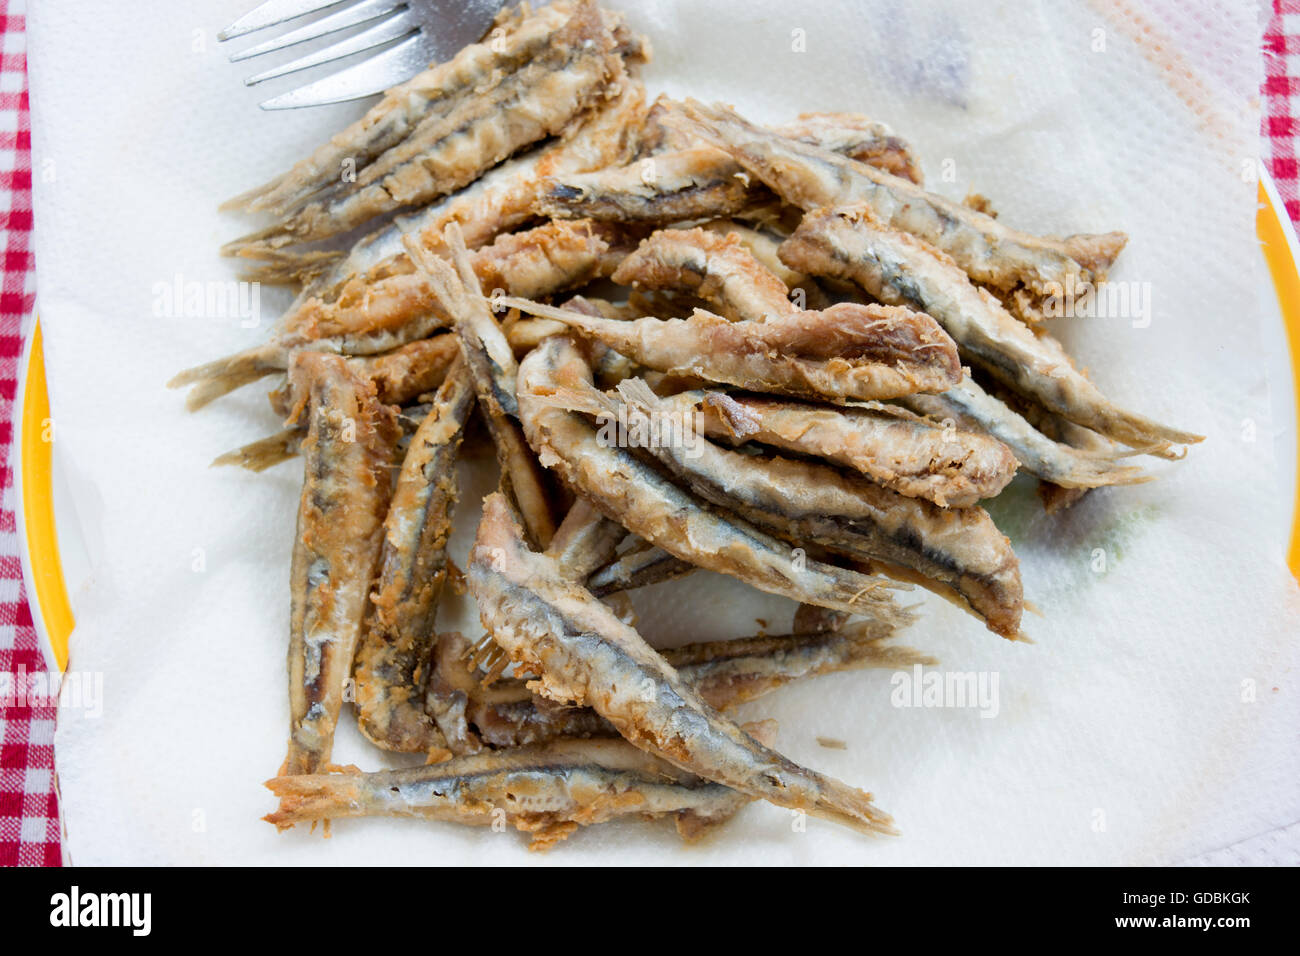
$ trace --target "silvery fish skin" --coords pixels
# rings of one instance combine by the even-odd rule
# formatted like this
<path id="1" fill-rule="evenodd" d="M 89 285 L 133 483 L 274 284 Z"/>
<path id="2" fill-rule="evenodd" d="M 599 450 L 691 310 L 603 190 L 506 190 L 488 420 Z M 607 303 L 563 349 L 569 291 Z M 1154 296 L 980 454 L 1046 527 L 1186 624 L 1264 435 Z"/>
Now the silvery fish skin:
<path id="1" fill-rule="evenodd" d="M 512 659 L 538 677 L 529 688 L 557 702 L 587 705 L 611 722 L 628 742 L 687 771 L 780 806 L 801 810 L 864 832 L 892 832 L 890 819 L 871 803 L 870 795 L 796 764 L 755 740 L 701 699 L 640 635 L 585 589 L 565 578 L 551 560 L 528 549 L 504 496 L 493 494 L 487 498 L 466 576 L 486 629 Z"/>
<path id="2" fill-rule="evenodd" d="M 943 507 L 969 507 L 1000 493 L 1016 474 L 1018 462 L 1006 445 L 980 431 L 950 427 L 890 405 L 868 403 L 835 407 L 745 394 L 697 390 L 672 397 L 672 403 L 682 409 L 699 409 L 707 436 L 733 442 L 753 442 L 822 459 L 858 472 L 880 485 L 908 497 L 928 499 Z"/>
<path id="3" fill-rule="evenodd" d="M 571 17 L 529 61 L 512 73 L 492 73 L 490 79 L 436 120 L 420 128 L 365 167 L 352 183 L 340 184 L 331 194 L 295 209 L 274 225 L 228 243 L 222 250 L 228 255 L 256 255 L 282 246 L 325 239 L 358 228 L 379 215 L 421 205 L 463 187 L 518 150 L 562 131 L 583 112 L 620 87 L 626 75 L 615 35 L 594 4 L 582 0 Z"/>
<path id="4" fill-rule="evenodd" d="M 568 19 L 513 70 L 496 70 L 450 110 L 443 114 L 433 113 L 420 123 L 407 138 L 362 170 L 355 181 L 357 190 L 378 183 L 402 183 L 413 162 L 428 167 L 430 152 L 444 148 L 449 134 L 456 136 L 493 114 L 493 107 L 508 121 L 524 129 L 542 122 L 547 112 L 575 95 L 575 85 L 585 80 L 604 84 L 571 114 L 577 118 L 588 105 L 597 105 L 618 95 L 629 78 L 625 66 L 649 61 L 649 47 L 645 38 L 629 32 L 621 14 L 603 10 L 590 0 L 579 0 L 569 11 Z M 572 131 L 569 121 L 559 121 L 556 127 L 535 138 Z M 519 136 L 523 129 L 491 131 L 504 136 Z M 549 74 L 565 73 L 562 82 Z"/>
<path id="5" fill-rule="evenodd" d="M 685 645 L 659 653 L 709 705 L 724 711 L 761 697 L 794 682 L 831 673 L 868 668 L 905 669 L 917 664 L 932 666 L 938 661 L 909 647 L 890 645 L 895 633 L 891 626 L 875 621 L 864 621 L 837 628 L 778 636 L 765 635 Z M 452 700 L 446 711 L 462 723 L 449 726 L 449 737 L 464 749 L 451 748 L 457 752 L 477 752 L 485 745 L 495 748 L 526 746 L 552 739 L 618 736 L 612 724 L 588 708 L 564 707 L 533 694 L 521 678 L 499 679 L 485 687 L 482 672 L 471 669 L 466 662 L 470 643 L 455 633 L 440 636 L 436 655 L 437 671 L 447 688 L 462 694 L 458 709 Z"/>
<path id="6" fill-rule="evenodd" d="M 369 740 L 385 750 L 424 753 L 445 748 L 446 742 L 424 709 L 427 662 L 434 635 L 435 614 L 446 577 L 446 545 L 451 529 L 451 514 L 457 497 L 455 461 L 475 401 L 473 385 L 463 359 L 458 358 L 406 451 L 385 522 L 380 568 L 371 597 L 372 606 L 353 667 L 358 727 Z"/>
<path id="7" fill-rule="evenodd" d="M 1122 464 L 1121 455 L 1087 452 L 1053 440 L 1044 435 L 1022 416 L 983 389 L 967 375 L 959 386 L 938 395 L 912 395 L 899 400 L 906 407 L 937 422 L 950 421 L 971 428 L 979 428 L 1006 445 L 1026 470 L 1044 480 L 1063 487 L 1081 489 L 1146 482 L 1152 479 L 1140 467 Z"/>
<path id="8" fill-rule="evenodd" d="M 840 303 L 822 311 L 794 312 L 758 321 L 733 322 L 699 308 L 687 319 L 642 318 L 622 321 L 598 318 L 505 295 L 499 303 L 539 317 L 555 319 L 651 369 L 758 391 L 842 401 L 892 398 L 919 391 L 943 391 L 960 381 L 961 369 L 955 344 L 933 319 L 923 313 L 887 306 Z"/>
<path id="9" fill-rule="evenodd" d="M 368 591 L 379 561 L 398 434 L 395 410 L 375 401 L 373 386 L 355 377 L 341 357 L 313 352 L 295 354 L 289 372 L 308 395 L 308 434 L 303 444 L 305 475 L 291 569 L 291 627 L 288 660 L 291 727 L 288 751 L 282 774 L 311 774 L 329 765 L 334 733 L 368 604 Z"/>
<path id="10" fill-rule="evenodd" d="M 578 498 L 570 508 L 547 548 L 547 553 L 575 580 L 581 581 L 614 558 L 617 548 L 627 535 L 626 529 L 607 518 L 587 500 Z"/>
<path id="11" fill-rule="evenodd" d="M 519 409 L 527 438 L 544 463 L 575 491 L 630 531 L 685 562 L 735 577 L 759 589 L 816 605 L 875 617 L 899 626 L 912 619 L 910 613 L 897 606 L 882 580 L 796 555 L 788 546 L 723 509 L 706 507 L 628 450 L 601 440 L 595 428 L 577 414 L 555 407 L 550 398 L 560 389 L 592 386 L 591 368 L 573 341 L 553 336 L 527 356 L 519 366 Z"/>
<path id="12" fill-rule="evenodd" d="M 552 176 L 542 183 L 537 208 L 539 214 L 558 218 L 574 216 L 616 221 L 635 221 L 661 224 L 733 216 L 771 196 L 761 183 L 750 177 L 728 153 L 711 146 L 683 145 L 673 149 L 652 150 L 634 163 L 585 173 Z M 820 113 L 802 115 L 798 121 L 775 128 L 779 134 L 824 148 L 920 182 L 920 171 L 906 144 L 883 125 L 856 114 Z"/>
<path id="13" fill-rule="evenodd" d="M 482 411 L 495 446 L 502 475 L 502 485 L 522 511 L 532 540 L 542 548 L 549 544 L 557 526 L 543 472 L 524 437 L 518 420 L 519 412 L 515 391 L 518 368 L 512 350 L 482 293 L 457 225 L 449 225 L 446 238 L 455 266 L 407 236 L 406 249 L 428 285 L 430 294 L 444 311 L 453 318 Z"/>
<path id="14" fill-rule="evenodd" d="M 623 818 L 674 817 L 681 837 L 692 841 L 731 817 L 753 798 L 724 786 L 701 779 L 617 739 L 557 740 L 541 745 L 460 757 L 423 767 L 370 773 L 342 773 L 276 778 L 265 784 L 280 800 L 279 809 L 264 819 L 283 829 L 300 822 L 364 816 L 398 816 L 482 826 L 506 822 L 530 836 L 530 850 L 548 850 L 581 827 Z M 747 725 L 755 734 L 770 734 L 769 727 Z"/>
<path id="15" fill-rule="evenodd" d="M 557 218 L 580 217 L 619 222 L 640 222 L 658 224 L 735 215 L 768 194 L 760 184 L 749 179 L 727 153 L 705 146 L 659 154 L 622 167 L 550 177 L 541 184 L 535 208 L 537 214 Z"/>
<path id="16" fill-rule="evenodd" d="M 355 172 L 400 143 L 430 116 L 443 116 L 498 71 L 513 72 L 543 48 L 572 13 L 575 5 L 567 0 L 557 0 L 533 12 L 520 8 L 500 16 L 490 33 L 491 41 L 470 44 L 449 61 L 433 65 L 416 76 L 388 91 L 364 116 L 284 174 L 228 202 L 225 207 L 285 213 L 309 199 L 314 193 L 333 186 L 350 166 Z"/>
<path id="17" fill-rule="evenodd" d="M 976 286 L 952 260 L 912 236 L 886 228 L 866 206 L 821 210 L 808 214 L 794 234 L 781 248 L 782 259 L 795 268 L 854 281 L 880 300 L 922 309 L 934 317 L 955 340 L 963 355 L 1009 388 L 1034 400 L 1056 414 L 1132 447 L 1164 454 L 1172 443 L 1186 444 L 1202 441 L 1202 436 L 1164 426 L 1114 406 L 1075 366 L 1059 344 L 1049 336 L 1038 334 L 1006 312 L 994 296 Z"/>
<path id="18" fill-rule="evenodd" d="M 728 151 L 739 164 L 788 202 L 808 211 L 827 206 L 866 203 L 883 225 L 920 237 L 944 252 L 975 281 L 1003 291 L 1023 286 L 1038 295 L 1050 295 L 1074 284 L 1100 281 L 1128 239 L 1121 233 L 1071 236 L 1065 239 L 1045 238 L 1017 231 L 983 213 L 927 191 L 913 183 L 825 149 L 787 138 L 748 122 L 726 106 L 706 106 L 690 99 L 667 118 L 710 144 Z"/>
<path id="19" fill-rule="evenodd" d="M 682 577 L 693 572 L 696 567 L 657 547 L 642 541 L 643 547 L 631 549 L 594 571 L 587 581 L 588 588 L 599 598 Z"/>
<path id="20" fill-rule="evenodd" d="M 789 288 L 754 257 L 737 236 L 722 236 L 698 228 L 657 231 L 641 243 L 634 252 L 623 260 L 611 277 L 614 282 L 640 289 L 686 291 L 715 306 L 722 315 L 733 320 L 761 320 L 767 317 L 794 314 L 797 310 L 789 299 Z"/>
<path id="21" fill-rule="evenodd" d="M 854 481 L 836 469 L 801 459 L 750 455 L 725 449 L 703 439 L 692 443 L 674 440 L 645 441 L 642 447 L 690 485 L 693 491 L 716 506 L 734 509 L 746 519 L 797 541 L 808 541 L 866 560 L 904 569 L 904 578 L 953 598 L 985 621 L 990 630 L 1008 638 L 1018 638 L 1023 599 L 1018 560 L 983 508 L 944 509 L 924 500 L 908 498 L 869 482 Z M 633 378 L 618 385 L 618 399 L 586 388 L 572 391 L 575 406 L 587 401 L 595 412 L 629 421 L 628 440 L 651 435 L 650 419 L 671 422 L 681 420 L 672 400 L 661 400 L 642 382 Z M 637 418 L 647 422 L 644 429 L 635 428 Z"/>

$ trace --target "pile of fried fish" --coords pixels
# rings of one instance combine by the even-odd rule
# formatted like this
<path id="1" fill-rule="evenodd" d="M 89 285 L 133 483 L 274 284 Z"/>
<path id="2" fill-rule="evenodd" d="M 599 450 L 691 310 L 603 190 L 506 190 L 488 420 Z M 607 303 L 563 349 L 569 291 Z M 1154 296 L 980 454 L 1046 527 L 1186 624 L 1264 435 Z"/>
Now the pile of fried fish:
<path id="1" fill-rule="evenodd" d="M 979 501 L 998 495 L 1020 468 L 1038 477 L 1047 508 L 1063 508 L 1094 488 L 1149 480 L 1134 455 L 1174 458 L 1199 437 L 1127 412 L 1104 396 L 1041 325 L 1046 298 L 1073 284 L 1100 282 L 1126 241 L 1123 233 L 1046 238 L 1004 226 L 981 196 L 957 203 L 926 190 L 912 149 L 886 126 L 856 114 L 810 113 L 775 128 L 753 124 L 726 106 L 649 99 L 636 73 L 650 55 L 648 40 L 590 0 L 505 11 L 487 38 L 392 90 L 364 117 L 277 179 L 230 202 L 273 223 L 226 246 L 258 280 L 299 283 L 301 291 L 264 345 L 178 375 L 192 409 L 267 375 L 281 378 L 269 397 L 286 430 L 217 459 L 259 470 L 301 455 L 306 467 L 292 565 L 288 756 L 271 788 L 276 826 L 379 813 L 482 825 L 508 821 L 545 849 L 580 827 L 622 817 L 673 817 L 682 836 L 695 839 L 756 798 L 872 833 L 893 830 L 868 793 L 795 763 L 773 750 L 773 722 L 738 725 L 727 712 L 795 680 L 848 669 L 934 663 L 892 639 L 916 614 L 897 595 L 918 585 L 960 605 L 1002 638 L 1020 639 L 1024 601 L 1017 558 Z M 792 632 L 655 650 L 632 625 L 625 592 L 688 574 L 703 567 L 798 602 Z M 476 409 L 500 463 L 500 490 L 488 496 L 464 575 L 446 557 L 462 443 Z M 366 773 L 330 763 L 334 731 L 346 701 L 376 747 L 428 758 L 421 767 Z M 487 633 L 477 644 L 434 627 L 441 592 L 467 587 Z"/>

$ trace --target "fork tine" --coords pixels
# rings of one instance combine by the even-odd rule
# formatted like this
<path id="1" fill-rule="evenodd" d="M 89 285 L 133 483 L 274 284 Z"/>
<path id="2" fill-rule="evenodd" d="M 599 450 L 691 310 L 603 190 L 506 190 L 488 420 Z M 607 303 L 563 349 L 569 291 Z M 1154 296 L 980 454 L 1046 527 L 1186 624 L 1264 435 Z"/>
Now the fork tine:
<path id="1" fill-rule="evenodd" d="M 408 10 L 404 10 L 351 37 L 305 56 L 248 78 L 244 83 L 251 86 L 266 80 L 334 61 L 350 55 L 374 48 L 390 41 L 404 37 L 420 28 L 420 20 Z"/>
<path id="2" fill-rule="evenodd" d="M 344 70 L 307 85 L 264 101 L 259 106 L 265 110 L 278 110 L 345 102 L 383 91 L 413 76 L 436 58 L 438 44 L 425 30 L 409 37 L 388 50 Z"/>
<path id="3" fill-rule="evenodd" d="M 241 17 L 218 33 L 218 40 L 223 41 L 237 37 L 336 5 L 342 0 L 267 0 L 260 5 Z"/>
<path id="4" fill-rule="evenodd" d="M 231 62 L 238 62 L 324 36 L 328 34 L 375 19 L 402 5 L 405 0 L 362 0 L 360 2 L 270 40 L 233 54 L 229 58 Z"/>

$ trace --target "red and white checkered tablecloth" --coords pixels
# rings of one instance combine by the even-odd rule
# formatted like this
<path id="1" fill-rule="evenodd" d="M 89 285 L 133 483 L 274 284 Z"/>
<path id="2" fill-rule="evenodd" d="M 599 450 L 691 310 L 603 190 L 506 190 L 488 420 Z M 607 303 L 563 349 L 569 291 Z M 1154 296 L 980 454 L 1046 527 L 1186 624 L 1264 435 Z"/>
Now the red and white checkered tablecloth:
<path id="1" fill-rule="evenodd" d="M 25 57 L 25 0 L 5 0 L 0 23 L 0 246 L 3 250 L 3 284 L 0 288 L 0 553 L 0 673 L 41 672 L 45 667 L 23 586 L 15 518 L 14 482 L 10 466 L 10 449 L 14 431 L 13 412 L 23 340 L 34 297 L 34 270 L 29 246 L 32 228 L 31 173 L 31 145 Z M 60 827 L 53 772 L 54 706 L 0 707 L 0 865 L 59 865 L 61 861 Z"/>
<path id="2" fill-rule="evenodd" d="M 3 285 L 0 294 L 0 616 L 0 672 L 40 673 L 44 667 L 22 581 L 10 458 L 19 359 L 34 297 L 34 271 L 29 245 L 32 227 L 30 125 L 26 78 L 25 33 L 26 0 L 4 0 L 0 24 L 0 216 L 0 245 L 3 249 Z M 59 865 L 62 859 L 57 799 L 53 777 L 54 707 L 0 707 L 0 865 Z M 1273 13 L 1264 38 L 1266 70 L 1262 152 L 1293 221 L 1300 225 L 1300 174 L 1296 146 L 1300 128 L 1300 0 L 1273 0 Z M 1232 854 L 1216 862 L 1235 862 Z"/>

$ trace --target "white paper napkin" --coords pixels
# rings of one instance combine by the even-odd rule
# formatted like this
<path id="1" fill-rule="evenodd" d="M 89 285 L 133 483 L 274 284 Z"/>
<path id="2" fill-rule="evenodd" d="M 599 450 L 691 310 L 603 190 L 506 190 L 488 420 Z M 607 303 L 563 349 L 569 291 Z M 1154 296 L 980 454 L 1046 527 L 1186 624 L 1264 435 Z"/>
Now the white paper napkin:
<path id="1" fill-rule="evenodd" d="M 37 5 L 29 17 L 39 297 L 59 458 L 73 490 L 93 572 L 76 595 L 71 668 L 105 675 L 102 717 L 64 709 L 55 750 L 73 863 L 755 863 L 1165 863 L 1229 845 L 1299 819 L 1296 588 L 1280 560 L 1290 502 L 1276 486 L 1260 331 L 1260 274 L 1254 234 L 1259 25 L 1253 4 L 1225 0 L 1200 13 L 1174 3 L 1122 3 L 817 2 L 796 11 L 774 0 L 701 4 L 675 0 L 623 5 L 657 51 L 645 78 L 652 91 L 728 101 L 761 122 L 809 110 L 855 109 L 891 123 L 920 150 L 930 186 L 958 199 L 974 189 L 990 197 L 1007 223 L 1055 234 L 1121 228 L 1132 238 L 1112 277 L 1150 291 L 1150 326 L 1120 318 L 1062 319 L 1055 328 L 1106 392 L 1124 405 L 1209 436 L 1182 464 L 1151 463 L 1159 482 L 1094 494 L 1062 517 L 1044 518 L 1022 479 L 991 509 L 1021 555 L 1027 593 L 1044 614 L 1027 620 L 1035 645 L 1010 645 L 936 599 L 905 640 L 941 658 L 943 670 L 998 675 L 998 712 L 894 706 L 889 672 L 828 676 L 750 705 L 744 716 L 776 716 L 788 755 L 871 790 L 900 823 L 902 837 L 872 840 L 814 820 L 800 833 L 785 810 L 755 804 L 705 846 L 682 848 L 669 826 L 634 823 L 588 828 L 545 857 L 529 857 L 518 835 L 392 820 L 340 821 L 328 842 L 302 828 L 282 835 L 257 819 L 274 805 L 261 784 L 283 760 L 287 719 L 285 679 L 289 560 L 301 470 L 291 463 L 259 476 L 207 467 L 213 456 L 277 428 L 260 390 L 251 387 L 192 416 L 163 384 L 175 371 L 261 341 L 286 297 L 261 289 L 261 328 L 241 328 L 240 319 L 160 316 L 168 283 L 233 279 L 217 247 L 253 224 L 215 211 L 218 202 L 272 176 L 359 114 L 358 105 L 267 115 L 213 36 L 252 1 L 138 2 L 112 16 L 88 1 Z M 647 636 L 668 644 L 785 626 L 791 605 L 703 573 L 637 598 Z M 336 757 L 371 769 L 389 765 L 344 722 Z M 440 622 L 474 624 L 465 600 L 449 601 Z M 464 508 L 453 553 L 463 557 L 475 516 Z M 468 500 L 490 484 L 484 468 L 466 470 Z M 848 749 L 819 747 L 817 736 L 842 739 Z"/>

